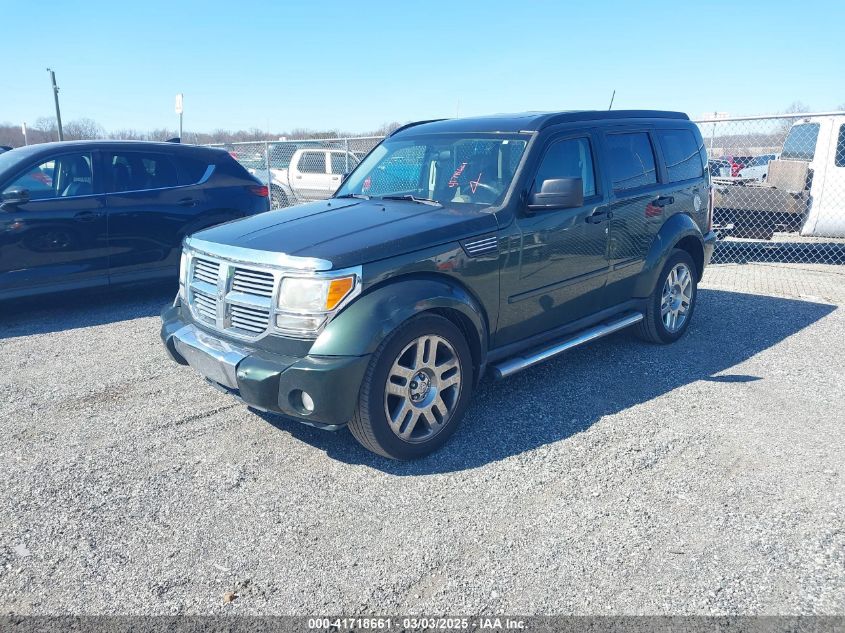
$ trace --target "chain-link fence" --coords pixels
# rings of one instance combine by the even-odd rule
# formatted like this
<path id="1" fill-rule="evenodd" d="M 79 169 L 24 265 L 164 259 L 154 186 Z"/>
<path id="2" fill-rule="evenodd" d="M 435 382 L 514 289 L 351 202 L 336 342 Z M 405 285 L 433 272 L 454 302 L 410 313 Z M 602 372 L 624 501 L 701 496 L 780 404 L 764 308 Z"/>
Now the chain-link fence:
<path id="1" fill-rule="evenodd" d="M 383 137 L 352 137 L 348 138 L 286 140 L 274 141 L 244 142 L 214 145 L 224 148 L 262 182 L 268 186 L 270 193 L 271 207 L 275 209 L 330 197 L 341 183 L 343 175 L 351 171 L 369 151 L 381 141 Z"/>
<path id="2" fill-rule="evenodd" d="M 713 262 L 777 261 L 845 264 L 845 112 L 705 119 L 697 121 L 707 148 L 714 199 L 714 222 L 720 236 Z"/>
<path id="3" fill-rule="evenodd" d="M 845 112 L 724 118 L 717 117 L 698 120 L 709 158 L 708 167 L 713 187 L 714 221 L 720 237 L 714 256 L 714 263 L 761 261 L 838 264 L 845 264 Z M 341 183 L 344 174 L 352 170 L 369 151 L 381 141 L 383 137 L 351 137 L 328 139 L 287 140 L 272 142 L 249 142 L 221 145 L 270 188 L 272 209 L 330 197 Z"/>

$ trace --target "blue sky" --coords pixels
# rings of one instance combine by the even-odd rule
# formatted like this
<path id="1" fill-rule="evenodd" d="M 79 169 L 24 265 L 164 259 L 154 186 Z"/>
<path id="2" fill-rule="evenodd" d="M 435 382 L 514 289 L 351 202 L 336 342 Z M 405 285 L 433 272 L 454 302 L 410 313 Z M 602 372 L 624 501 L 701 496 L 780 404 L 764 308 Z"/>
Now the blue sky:
<path id="1" fill-rule="evenodd" d="M 582 3 L 485 0 L 406 2 L 394 1 L 230 2 L 141 0 L 137 2 L 41 2 L 36 17 L 29 2 L 3 1 L 4 32 L 0 59 L 5 85 L 0 103 L 0 122 L 19 123 L 54 114 L 47 66 L 57 72 L 64 121 L 89 116 L 108 129 L 175 127 L 174 94 L 184 92 L 186 130 L 328 128 L 364 131 L 389 121 L 455 116 L 459 102 L 461 116 L 523 110 L 606 108 L 615 87 L 615 108 L 680 109 L 694 117 L 714 109 L 736 115 L 779 111 L 798 99 L 818 111 L 845 103 L 845 49 L 842 45 L 845 2 L 722 2 L 602 2 Z"/>

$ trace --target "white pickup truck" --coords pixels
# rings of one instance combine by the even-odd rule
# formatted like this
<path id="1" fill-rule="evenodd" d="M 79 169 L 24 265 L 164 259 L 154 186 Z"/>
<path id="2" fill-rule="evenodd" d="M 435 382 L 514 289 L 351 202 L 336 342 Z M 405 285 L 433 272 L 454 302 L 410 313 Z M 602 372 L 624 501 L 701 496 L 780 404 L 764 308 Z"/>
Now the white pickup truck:
<path id="1" fill-rule="evenodd" d="M 767 163 L 767 180 L 755 183 L 747 182 L 742 186 L 714 180 L 714 218 L 717 224 L 732 226 L 731 236 L 771 240 L 776 231 L 799 232 L 803 236 L 834 238 L 845 238 L 845 116 L 806 117 L 795 122 L 788 133 L 779 157 Z"/>
<path id="2" fill-rule="evenodd" d="M 275 166 L 272 153 L 270 164 L 270 183 L 267 183 L 267 168 L 258 168 L 248 170 L 254 175 L 270 187 L 272 208 L 278 208 L 309 201 L 329 198 L 340 185 L 344 174 L 350 171 L 358 164 L 359 160 L 351 151 L 319 148 L 302 148 L 295 151 L 290 157 L 290 161 L 284 160 L 285 166 Z"/>

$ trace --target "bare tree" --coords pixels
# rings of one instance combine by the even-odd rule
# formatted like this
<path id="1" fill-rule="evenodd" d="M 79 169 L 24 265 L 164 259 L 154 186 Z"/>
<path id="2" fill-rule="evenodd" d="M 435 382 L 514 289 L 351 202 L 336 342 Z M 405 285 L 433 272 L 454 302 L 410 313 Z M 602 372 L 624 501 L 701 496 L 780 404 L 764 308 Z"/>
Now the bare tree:
<path id="1" fill-rule="evenodd" d="M 63 127 L 64 136 L 65 140 L 88 140 L 102 138 L 105 136 L 105 130 L 95 121 L 89 118 L 82 118 L 68 122 Z"/>

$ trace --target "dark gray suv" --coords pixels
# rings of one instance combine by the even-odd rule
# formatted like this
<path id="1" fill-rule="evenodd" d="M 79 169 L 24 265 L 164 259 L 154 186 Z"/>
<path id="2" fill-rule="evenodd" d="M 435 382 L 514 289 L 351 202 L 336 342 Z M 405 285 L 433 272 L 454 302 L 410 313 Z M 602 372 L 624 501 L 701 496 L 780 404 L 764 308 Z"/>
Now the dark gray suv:
<path id="1" fill-rule="evenodd" d="M 397 130 L 367 156 L 329 200 L 272 212 L 196 233 L 185 241 L 178 298 L 163 314 L 162 338 L 174 361 L 190 365 L 209 380 L 255 408 L 284 414 L 325 429 L 348 428 L 365 447 L 388 457 L 408 460 L 440 447 L 457 426 L 483 373 L 502 379 L 575 346 L 629 326 L 654 343 L 672 343 L 684 334 L 694 314 L 698 283 L 714 247 L 707 158 L 698 128 L 682 113 L 650 111 L 530 113 L 526 114 L 417 123 Z"/>

